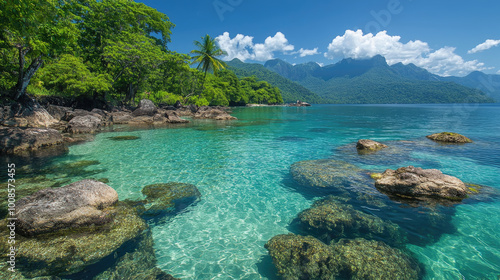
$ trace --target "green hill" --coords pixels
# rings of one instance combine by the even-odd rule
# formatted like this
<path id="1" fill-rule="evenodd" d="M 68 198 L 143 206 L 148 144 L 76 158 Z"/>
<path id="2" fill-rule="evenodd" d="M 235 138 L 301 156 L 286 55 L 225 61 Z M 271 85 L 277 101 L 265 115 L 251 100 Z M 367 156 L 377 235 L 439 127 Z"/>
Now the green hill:
<path id="1" fill-rule="evenodd" d="M 481 90 L 467 87 L 454 81 L 448 81 L 444 78 L 431 74 L 425 70 L 414 65 L 401 65 L 389 66 L 383 56 L 376 56 L 370 59 L 363 60 L 345 59 L 335 64 L 321 67 L 315 63 L 292 65 L 284 61 L 277 59 L 266 62 L 265 67 L 287 78 L 300 84 L 318 95 L 329 103 L 357 104 L 366 103 L 374 104 L 389 103 L 397 104 L 402 103 L 478 103 L 495 102 L 491 98 L 484 94 Z"/>
<path id="2" fill-rule="evenodd" d="M 256 76 L 258 80 L 266 81 L 272 85 L 279 88 L 283 99 L 285 103 L 295 102 L 298 100 L 305 102 L 316 104 L 322 103 L 326 103 L 328 102 L 303 86 L 267 69 L 262 64 L 257 64 L 245 63 L 237 59 L 233 59 L 232 61 L 227 62 L 228 69 L 232 71 L 240 78 L 251 76 Z"/>

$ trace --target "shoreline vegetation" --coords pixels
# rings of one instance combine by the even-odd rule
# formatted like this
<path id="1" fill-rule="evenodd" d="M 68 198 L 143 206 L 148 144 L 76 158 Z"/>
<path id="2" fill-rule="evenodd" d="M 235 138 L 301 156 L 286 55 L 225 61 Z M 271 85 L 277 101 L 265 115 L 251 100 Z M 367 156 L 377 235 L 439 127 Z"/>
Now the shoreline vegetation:
<path id="1" fill-rule="evenodd" d="M 126 0 L 106 1 L 33 1 L 15 0 L 0 2 L 0 74 L 0 154 L 7 157 L 51 157 L 68 153 L 68 145 L 92 140 L 95 134 L 117 125 L 151 128 L 186 124 L 192 119 L 210 119 L 216 121 L 236 121 L 229 106 L 261 107 L 266 106 L 309 107 L 310 103 L 299 101 L 285 104 L 279 88 L 254 76 L 239 77 L 219 59 L 224 53 L 209 34 L 196 41 L 191 56 L 171 51 L 167 48 L 174 25 L 166 15 L 144 4 Z M 69 184 L 37 178 L 18 178 L 16 223 L 14 231 L 4 227 L 0 231 L 5 237 L 14 232 L 17 251 L 14 250 L 15 270 L 5 271 L 6 264 L 0 265 L 2 278 L 26 279 L 49 276 L 77 279 L 177 279 L 157 267 L 150 224 L 159 221 L 162 217 L 176 215 L 202 198 L 197 186 L 180 182 L 161 182 L 143 187 L 141 191 L 146 199 L 119 201 L 117 192 L 106 184 L 106 177 L 96 180 L 90 178 Z M 275 236 L 265 245 L 280 275 L 285 278 L 328 279 L 337 276 L 384 278 L 400 275 L 407 279 L 420 279 L 425 271 L 417 259 L 403 248 L 405 237 L 399 226 L 355 209 L 339 197 L 326 196 L 298 215 L 295 221 L 304 233 Z M 376 191 L 410 206 L 417 205 L 450 207 L 489 188 L 465 183 L 434 169 L 424 169 L 408 166 L 367 176 L 367 172 L 345 162 L 328 160 L 313 160 L 293 164 L 290 169 L 293 179 L 308 189 L 337 189 L 343 193 L 351 191 L 338 186 L 366 187 L 366 179 L 370 180 L 369 192 Z M 471 143 L 470 139 L 456 133 L 444 132 L 427 137 L 441 144 Z M 387 145 L 361 138 L 357 149 L 360 156 L 389 149 Z M 2 239 L 0 250 L 5 255 L 13 251 L 6 240 Z M 360 270 L 355 266 L 380 256 L 379 261 Z M 111 141 L 135 141 L 138 136 L 119 136 Z M 73 169 L 94 165 L 92 161 L 74 163 Z M 5 224 L 8 215 L 1 210 Z M 354 256 L 350 251 L 363 252 Z M 388 213 L 396 208 L 387 207 Z"/>

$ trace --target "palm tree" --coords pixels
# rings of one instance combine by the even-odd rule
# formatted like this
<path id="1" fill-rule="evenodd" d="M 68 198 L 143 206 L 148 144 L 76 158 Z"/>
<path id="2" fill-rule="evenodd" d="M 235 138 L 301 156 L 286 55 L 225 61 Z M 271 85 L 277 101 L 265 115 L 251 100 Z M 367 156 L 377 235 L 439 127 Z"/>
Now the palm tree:
<path id="1" fill-rule="evenodd" d="M 206 77 L 208 71 L 212 70 L 215 75 L 216 75 L 218 71 L 225 68 L 225 63 L 221 60 L 217 58 L 218 56 L 227 55 L 227 52 L 221 50 L 217 45 L 214 38 L 211 38 L 208 34 L 204 37 L 202 37 L 202 42 L 194 41 L 194 45 L 199 49 L 191 51 L 193 63 L 192 64 L 198 63 L 197 69 L 201 69 L 205 72 L 204 76 L 203 85 L 204 85 Z"/>

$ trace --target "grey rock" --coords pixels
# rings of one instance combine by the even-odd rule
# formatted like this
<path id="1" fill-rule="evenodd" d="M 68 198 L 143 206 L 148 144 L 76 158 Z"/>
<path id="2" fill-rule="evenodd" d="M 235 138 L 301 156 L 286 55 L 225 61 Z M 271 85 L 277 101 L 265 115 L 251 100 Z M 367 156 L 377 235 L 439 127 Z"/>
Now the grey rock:
<path id="1" fill-rule="evenodd" d="M 93 115 L 87 115 L 83 116 L 77 116 L 72 118 L 68 123 L 65 129 L 65 132 L 74 133 L 72 134 L 89 133 L 94 133 L 100 129 L 102 120 L 101 118 Z"/>
<path id="2" fill-rule="evenodd" d="M 396 170 L 387 169 L 385 172 L 379 175 L 375 183 L 376 188 L 385 193 L 396 196 L 416 198 L 423 197 L 432 197 L 453 200 L 461 200 L 467 197 L 468 189 L 466 185 L 458 178 L 444 174 L 440 171 L 436 169 L 426 169 L 410 167 L 402 167 Z"/>
<path id="3" fill-rule="evenodd" d="M 44 148 L 61 145 L 63 142 L 63 137 L 57 130 L 41 128 L 28 128 L 24 129 L 20 128 L 4 128 L 0 130 L 0 152 L 6 154 L 16 154 L 28 151 L 36 151 Z"/>
<path id="4" fill-rule="evenodd" d="M 136 116 L 154 116 L 157 112 L 157 108 L 151 100 L 146 99 L 142 99 L 139 104 L 139 107 L 135 110 L 133 111 L 133 115 Z"/>
<path id="5" fill-rule="evenodd" d="M 16 204 L 18 221 L 16 229 L 22 236 L 34 236 L 40 234 L 67 228 L 75 228 L 92 225 L 92 224 L 99 225 L 112 221 L 112 216 L 104 209 L 112 205 L 118 201 L 118 194 L 114 189 L 103 183 L 92 180 L 83 180 L 60 188 L 54 189 L 45 189 L 37 192 L 29 196 L 19 199 Z"/>
<path id="6" fill-rule="evenodd" d="M 356 147 L 358 150 L 359 151 L 375 151 L 389 147 L 386 145 L 372 140 L 366 139 L 361 139 L 357 142 Z"/>

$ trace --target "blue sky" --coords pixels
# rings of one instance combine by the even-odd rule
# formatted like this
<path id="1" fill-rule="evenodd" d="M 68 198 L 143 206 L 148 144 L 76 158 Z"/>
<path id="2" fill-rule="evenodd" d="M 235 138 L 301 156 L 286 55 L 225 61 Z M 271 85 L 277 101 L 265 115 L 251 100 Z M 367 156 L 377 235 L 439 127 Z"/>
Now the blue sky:
<path id="1" fill-rule="evenodd" d="M 237 0 L 143 0 L 142 2 L 168 15 L 176 26 L 173 30 L 172 41 L 169 45 L 170 50 L 186 53 L 193 49 L 193 42 L 206 34 L 217 37 L 221 47 L 229 53 L 228 60 L 236 57 L 249 62 L 262 62 L 274 58 L 281 58 L 293 64 L 313 61 L 323 65 L 331 64 L 347 57 L 362 59 L 378 54 L 384 55 L 390 64 L 399 62 L 415 64 L 437 74 L 463 76 L 475 70 L 480 70 L 486 73 L 500 73 L 500 1 L 464 1 L 394 0 L 309 1 Z"/>

